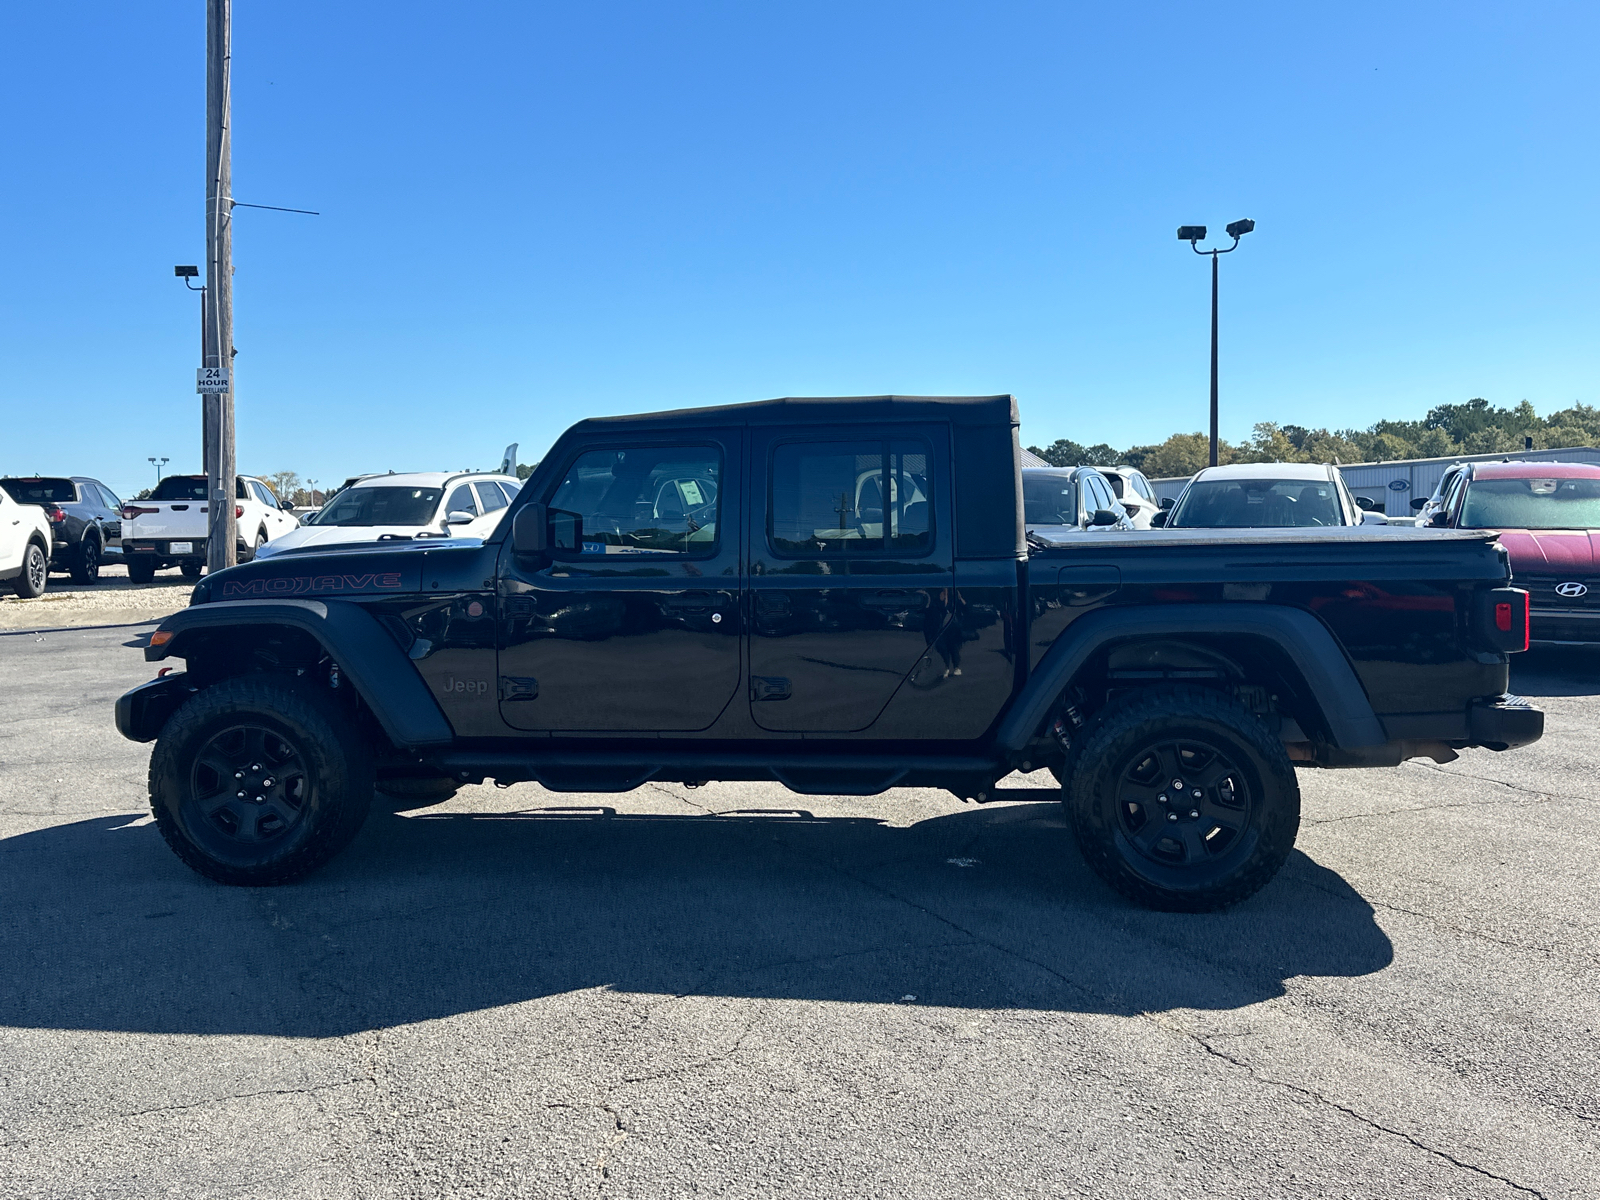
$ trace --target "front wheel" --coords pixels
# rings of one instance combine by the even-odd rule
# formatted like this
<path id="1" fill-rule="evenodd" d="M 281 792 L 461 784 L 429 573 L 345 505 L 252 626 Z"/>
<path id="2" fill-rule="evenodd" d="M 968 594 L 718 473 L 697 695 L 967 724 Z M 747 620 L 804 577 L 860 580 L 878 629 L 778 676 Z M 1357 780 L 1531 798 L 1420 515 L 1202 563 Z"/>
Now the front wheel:
<path id="1" fill-rule="evenodd" d="M 156 570 L 156 563 L 153 557 L 133 555 L 128 555 L 126 564 L 130 581 L 137 584 L 147 584 L 153 581 Z"/>
<path id="2" fill-rule="evenodd" d="M 97 538 L 85 536 L 70 566 L 70 576 L 73 582 L 80 585 L 92 585 L 98 581 L 101 562 L 101 548 Z"/>
<path id="3" fill-rule="evenodd" d="M 21 572 L 16 578 L 13 585 L 15 591 L 21 598 L 36 598 L 43 594 L 46 588 L 48 579 L 48 557 L 42 547 L 36 542 L 30 542 L 25 549 Z"/>
<path id="4" fill-rule="evenodd" d="M 1110 706 L 1087 733 L 1063 793 L 1080 849 L 1089 865 L 1113 888 L 1142 905 L 1168 911 L 1207 911 L 1231 905 L 1255 893 L 1275 875 L 1293 847 L 1299 824 L 1300 798 L 1295 772 L 1282 746 L 1257 717 L 1226 695 L 1200 688 L 1162 688 L 1134 694 Z"/>
<path id="5" fill-rule="evenodd" d="M 371 754 L 349 721 L 327 696 L 301 681 L 257 676 L 228 679 L 201 692 L 180 707 L 163 729 L 151 759 L 149 781 L 152 810 L 163 838 L 188 866 L 211 879 L 232 885 L 261 886 L 291 882 L 323 865 L 349 843 L 365 819 L 374 790 Z"/>

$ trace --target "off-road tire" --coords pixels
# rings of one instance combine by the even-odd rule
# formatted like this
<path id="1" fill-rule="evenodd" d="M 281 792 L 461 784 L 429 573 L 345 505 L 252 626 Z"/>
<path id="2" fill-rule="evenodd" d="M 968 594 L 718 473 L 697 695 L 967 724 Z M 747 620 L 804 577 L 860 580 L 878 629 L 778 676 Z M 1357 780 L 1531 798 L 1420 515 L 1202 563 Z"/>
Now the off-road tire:
<path id="1" fill-rule="evenodd" d="M 126 565 L 130 581 L 137 584 L 147 584 L 153 581 L 156 570 L 155 559 L 134 555 L 127 555 Z"/>
<path id="2" fill-rule="evenodd" d="M 97 537 L 85 535 L 71 561 L 69 571 L 72 582 L 79 585 L 92 585 L 98 581 L 101 562 L 101 547 Z"/>
<path id="3" fill-rule="evenodd" d="M 201 577 L 204 564 L 198 562 L 188 561 L 184 561 L 180 566 L 182 577 L 188 580 L 197 580 Z"/>
<path id="4" fill-rule="evenodd" d="M 156 744 L 148 772 L 152 812 L 165 841 L 188 866 L 208 878 L 236 886 L 270 886 L 295 881 L 323 865 L 347 845 L 360 828 L 371 805 L 374 782 L 371 753 L 345 714 L 313 685 L 289 676 L 244 676 L 222 681 L 192 697 L 168 720 Z M 295 753 L 304 785 L 292 824 L 257 841 L 240 840 L 200 807 L 207 768 L 200 754 L 212 755 L 240 730 L 264 729 L 268 746 L 275 740 Z M 222 795 L 213 791 L 209 805 Z"/>
<path id="5" fill-rule="evenodd" d="M 38 597 L 45 592 L 48 580 L 48 555 L 38 543 L 30 541 L 24 551 L 22 569 L 13 582 L 13 588 L 18 596 L 29 599 Z"/>
<path id="6" fill-rule="evenodd" d="M 1297 777 L 1281 743 L 1258 718 L 1227 695 L 1200 687 L 1166 687 L 1137 692 L 1111 704 L 1090 723 L 1077 742 L 1063 796 L 1083 858 L 1106 883 L 1138 904 L 1165 911 L 1204 912 L 1226 907 L 1254 894 L 1277 874 L 1293 847 L 1301 815 Z M 1164 756 L 1179 764 L 1141 782 L 1140 768 Z M 1186 773 L 1191 776 L 1180 795 L 1166 776 Z M 1192 799 L 1196 784 L 1204 784 L 1202 799 Z M 1225 773 L 1214 784 L 1204 782 L 1219 770 Z M 1176 810 L 1169 798 L 1182 799 Z"/>

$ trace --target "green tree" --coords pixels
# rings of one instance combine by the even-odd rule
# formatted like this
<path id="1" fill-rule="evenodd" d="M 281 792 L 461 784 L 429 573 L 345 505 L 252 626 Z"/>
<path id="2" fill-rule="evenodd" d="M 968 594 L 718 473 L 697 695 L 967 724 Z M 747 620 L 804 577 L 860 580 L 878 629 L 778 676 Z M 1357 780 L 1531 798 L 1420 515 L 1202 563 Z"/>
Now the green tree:
<path id="1" fill-rule="evenodd" d="M 1061 467 L 1077 466 L 1085 462 L 1085 448 L 1080 444 L 1068 439 L 1058 439 L 1048 447 L 1029 446 L 1028 450 L 1052 466 Z"/>
<path id="2" fill-rule="evenodd" d="M 270 485 L 275 494 L 281 499 L 289 499 L 302 489 L 302 480 L 295 471 L 280 471 L 263 477 Z"/>
<path id="3" fill-rule="evenodd" d="M 1191 475 L 1209 464 L 1209 440 L 1206 434 L 1197 432 L 1188 434 L 1174 434 L 1146 455 L 1141 470 L 1150 478 L 1165 478 Z M 1225 464 L 1234 461 L 1236 451 L 1224 441 L 1219 440 L 1219 463 Z"/>

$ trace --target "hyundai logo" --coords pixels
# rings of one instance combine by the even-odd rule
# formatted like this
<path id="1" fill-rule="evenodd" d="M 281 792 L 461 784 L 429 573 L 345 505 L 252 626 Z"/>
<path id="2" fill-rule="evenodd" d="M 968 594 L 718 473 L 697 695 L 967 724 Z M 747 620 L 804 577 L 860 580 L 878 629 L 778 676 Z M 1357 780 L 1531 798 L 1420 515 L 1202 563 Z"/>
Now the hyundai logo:
<path id="1" fill-rule="evenodd" d="M 1584 583 L 1573 581 L 1559 583 L 1555 589 L 1556 594 L 1564 598 L 1578 598 L 1586 595 L 1589 589 Z"/>

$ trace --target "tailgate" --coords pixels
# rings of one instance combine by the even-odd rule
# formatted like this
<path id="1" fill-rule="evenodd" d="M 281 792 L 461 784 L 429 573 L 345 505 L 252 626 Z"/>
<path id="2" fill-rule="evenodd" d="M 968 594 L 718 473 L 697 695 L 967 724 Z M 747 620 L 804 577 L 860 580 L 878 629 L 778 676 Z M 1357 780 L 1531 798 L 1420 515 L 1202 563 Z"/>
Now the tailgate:
<path id="1" fill-rule="evenodd" d="M 205 540 L 208 523 L 207 507 L 204 501 L 140 501 L 131 503 L 131 507 L 147 510 L 128 521 L 124 521 L 123 539 L 186 538 Z"/>

